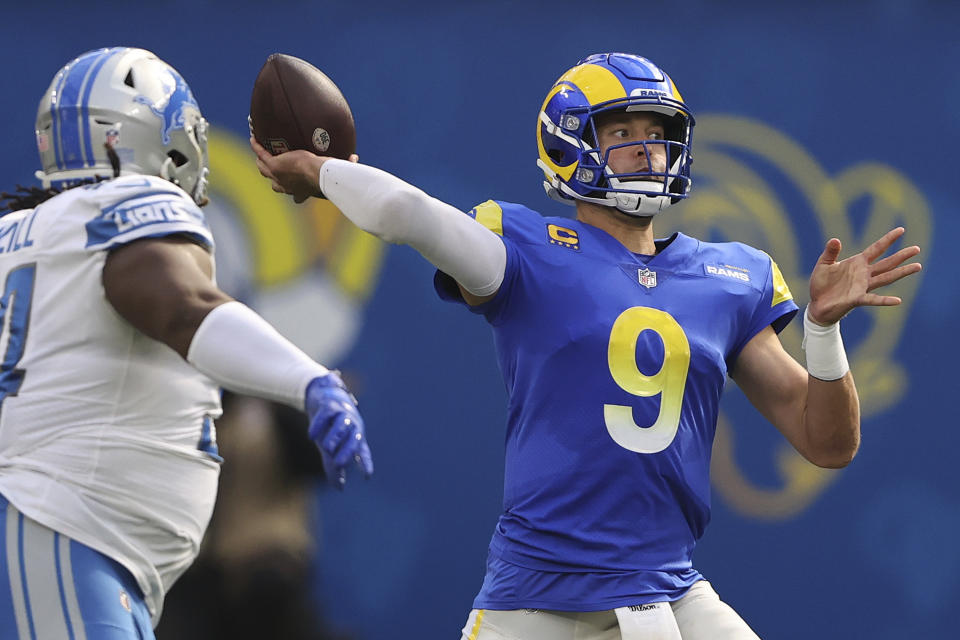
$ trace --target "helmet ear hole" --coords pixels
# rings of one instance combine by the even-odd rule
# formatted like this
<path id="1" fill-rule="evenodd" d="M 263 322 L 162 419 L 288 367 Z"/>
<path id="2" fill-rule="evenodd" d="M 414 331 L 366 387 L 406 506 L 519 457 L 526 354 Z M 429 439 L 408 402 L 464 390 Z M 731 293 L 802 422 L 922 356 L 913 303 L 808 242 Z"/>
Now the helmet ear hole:
<path id="1" fill-rule="evenodd" d="M 124 84 L 132 88 L 135 88 L 134 80 L 133 77 L 132 70 L 133 69 L 129 70 L 124 79 Z"/>
<path id="2" fill-rule="evenodd" d="M 173 162 L 176 167 L 180 167 L 186 164 L 189 160 L 184 154 L 179 151 L 174 149 L 169 151 L 167 155 Z"/>

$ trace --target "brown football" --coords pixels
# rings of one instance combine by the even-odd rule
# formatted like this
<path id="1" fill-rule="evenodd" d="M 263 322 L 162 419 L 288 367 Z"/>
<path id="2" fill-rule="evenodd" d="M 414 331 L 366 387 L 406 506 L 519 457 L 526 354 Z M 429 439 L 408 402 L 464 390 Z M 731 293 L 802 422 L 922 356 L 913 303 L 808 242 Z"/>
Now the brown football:
<path id="1" fill-rule="evenodd" d="M 290 55 L 274 53 L 267 58 L 254 83 L 249 113 L 251 130 L 258 142 L 275 155 L 290 150 L 303 149 L 321 155 L 346 159 L 355 152 L 356 138 L 354 121 L 349 105 L 339 89 L 324 73 L 306 61 Z"/>

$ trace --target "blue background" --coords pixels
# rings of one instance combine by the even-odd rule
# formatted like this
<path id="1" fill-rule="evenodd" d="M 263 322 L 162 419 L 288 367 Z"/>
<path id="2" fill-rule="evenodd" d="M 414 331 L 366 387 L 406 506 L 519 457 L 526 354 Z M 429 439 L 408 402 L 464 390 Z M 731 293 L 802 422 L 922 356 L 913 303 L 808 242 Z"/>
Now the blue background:
<path id="1" fill-rule="evenodd" d="M 960 391 L 951 365 L 957 356 L 958 278 L 949 243 L 958 236 L 956 146 L 960 143 L 959 4 L 945 1 L 811 1 L 786 4 L 752 1 L 657 3 L 514 2 L 452 3 L 193 1 L 174 1 L 143 4 L 50 2 L 4 7 L 0 36 L 4 96 L 0 108 L 6 138 L 0 166 L 4 189 L 30 181 L 37 163 L 32 128 L 37 102 L 56 70 L 82 50 L 125 44 L 153 50 L 183 73 L 212 124 L 244 136 L 252 81 L 268 53 L 280 51 L 309 59 L 336 81 L 354 109 L 360 157 L 463 209 L 489 198 L 523 202 L 555 216 L 570 212 L 543 197 L 533 134 L 537 110 L 553 79 L 589 52 L 620 50 L 644 54 L 669 71 L 696 114 L 735 115 L 762 122 L 802 145 L 831 175 L 857 163 L 878 162 L 894 168 L 921 193 L 931 213 L 932 242 L 923 248 L 924 275 L 911 306 L 886 312 L 909 314 L 892 357 L 905 372 L 906 395 L 863 420 L 864 444 L 857 460 L 801 511 L 782 518 L 756 517 L 715 495 L 713 520 L 695 557 L 697 566 L 763 638 L 950 638 L 960 597 L 960 488 L 956 474 L 960 429 L 949 399 Z M 324 609 L 336 624 L 365 638 L 456 638 L 482 579 L 486 546 L 499 509 L 505 395 L 483 320 L 436 299 L 431 286 L 432 268 L 407 247 L 390 247 L 357 340 L 340 365 L 357 379 L 378 468 L 373 481 L 352 480 L 346 493 L 321 495 L 322 549 L 318 586 Z M 736 423 L 740 467 L 758 483 L 776 484 L 769 460 L 777 435 L 761 418 L 733 396 L 727 410 Z M 813 264 L 823 240 L 804 226 L 802 205 L 790 210 L 805 263 Z M 852 321 L 845 337 L 855 343 L 860 325 Z"/>

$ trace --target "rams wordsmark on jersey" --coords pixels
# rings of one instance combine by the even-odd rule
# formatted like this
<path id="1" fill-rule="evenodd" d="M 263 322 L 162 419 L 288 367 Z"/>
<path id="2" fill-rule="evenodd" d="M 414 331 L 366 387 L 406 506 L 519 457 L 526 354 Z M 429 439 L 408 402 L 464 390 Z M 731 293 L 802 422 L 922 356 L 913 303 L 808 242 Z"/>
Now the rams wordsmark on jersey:
<path id="1" fill-rule="evenodd" d="M 473 607 L 497 609 L 536 608 L 588 611 L 678 597 L 701 576 L 692 566 L 691 554 L 710 517 L 709 464 L 720 399 L 729 368 L 745 344 L 768 324 L 780 331 L 798 310 L 776 266 L 766 254 L 739 243 L 705 243 L 679 233 L 658 243 L 657 256 L 637 256 L 599 228 L 565 218 L 546 218 L 520 205 L 488 201 L 470 212 L 481 223 L 502 236 L 507 252 L 506 276 L 494 299 L 474 308 L 492 324 L 499 363 L 509 394 L 503 510 L 491 542 L 487 576 Z M 461 301 L 456 284 L 439 272 L 434 282 L 441 297 Z"/>
<path id="2" fill-rule="evenodd" d="M 25 515 L 119 561 L 136 577 L 156 621 L 165 591 L 195 557 L 214 504 L 219 466 L 212 421 L 220 412 L 218 387 L 165 345 L 143 335 L 122 319 L 106 299 L 100 277 L 108 251 L 137 239 L 183 233 L 213 251 L 213 241 L 199 208 L 185 192 L 164 179 L 142 176 L 129 176 L 67 191 L 33 208 L 0 217 L 0 282 L 4 283 L 0 351 L 4 356 L 0 373 L 0 492 Z M 157 526 L 170 530 L 158 536 Z"/>

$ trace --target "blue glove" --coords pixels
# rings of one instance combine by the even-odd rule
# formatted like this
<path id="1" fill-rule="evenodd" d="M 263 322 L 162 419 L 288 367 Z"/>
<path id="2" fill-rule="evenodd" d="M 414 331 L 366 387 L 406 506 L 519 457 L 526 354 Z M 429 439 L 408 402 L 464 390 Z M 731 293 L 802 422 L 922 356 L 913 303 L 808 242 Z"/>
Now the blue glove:
<path id="1" fill-rule="evenodd" d="M 336 370 L 313 379 L 306 388 L 305 410 L 310 420 L 309 437 L 318 445 L 327 477 L 340 490 L 345 486 L 347 467 L 354 461 L 368 477 L 373 473 L 372 456 L 365 437 L 364 423 L 357 409 L 356 399 L 348 390 Z"/>

